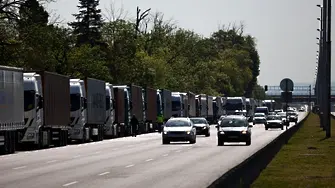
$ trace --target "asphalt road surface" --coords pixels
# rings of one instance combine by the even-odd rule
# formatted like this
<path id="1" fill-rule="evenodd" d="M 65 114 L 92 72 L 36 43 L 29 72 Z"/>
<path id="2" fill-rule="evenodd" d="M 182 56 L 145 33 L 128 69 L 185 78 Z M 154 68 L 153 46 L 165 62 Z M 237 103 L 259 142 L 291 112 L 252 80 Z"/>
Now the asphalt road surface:
<path id="1" fill-rule="evenodd" d="M 201 188 L 206 187 L 230 169 L 243 161 L 283 132 L 281 129 L 265 130 L 263 125 L 255 125 L 252 131 L 252 142 L 250 147 L 243 144 L 235 145 L 227 144 L 227 146 L 217 147 L 216 129 L 213 125 L 211 128 L 211 137 L 197 136 L 197 144 L 190 144 L 186 143 L 178 144 L 162 145 L 161 135 L 157 133 L 153 133 L 134 137 L 129 137 L 79 145 L 72 145 L 64 147 L 18 153 L 10 155 L 0 156 L 0 188 L 55 188 L 65 187 L 74 188 L 131 188 L 172 188 L 176 187 L 181 188 Z M 299 121 L 307 114 L 305 113 L 299 113 Z"/>

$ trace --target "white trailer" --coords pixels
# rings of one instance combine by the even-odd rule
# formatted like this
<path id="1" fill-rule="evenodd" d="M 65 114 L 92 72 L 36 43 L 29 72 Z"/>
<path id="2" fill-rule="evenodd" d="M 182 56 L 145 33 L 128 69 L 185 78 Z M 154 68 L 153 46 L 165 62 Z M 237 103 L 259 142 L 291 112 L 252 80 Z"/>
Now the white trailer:
<path id="1" fill-rule="evenodd" d="M 23 75 L 23 70 L 20 68 L 0 66 L 0 154 L 7 154 L 14 153 L 16 149 L 15 147 L 16 143 L 17 131 L 24 129 L 24 98 Z"/>

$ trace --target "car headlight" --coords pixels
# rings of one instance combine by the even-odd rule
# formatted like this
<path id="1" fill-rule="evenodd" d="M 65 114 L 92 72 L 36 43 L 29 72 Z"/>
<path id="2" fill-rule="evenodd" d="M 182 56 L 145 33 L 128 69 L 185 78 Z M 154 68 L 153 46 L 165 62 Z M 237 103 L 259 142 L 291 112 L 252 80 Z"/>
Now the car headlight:
<path id="1" fill-rule="evenodd" d="M 164 134 L 167 134 L 169 132 L 165 131 L 164 130 Z"/>
<path id="2" fill-rule="evenodd" d="M 208 128 L 206 127 L 206 126 L 202 128 L 204 129 Z"/>
<path id="3" fill-rule="evenodd" d="M 247 134 L 247 131 L 242 131 L 242 134 Z"/>
<path id="4" fill-rule="evenodd" d="M 185 132 L 188 134 L 190 134 L 190 131 Z"/>
<path id="5" fill-rule="evenodd" d="M 226 134 L 222 131 L 220 131 L 219 134 Z"/>

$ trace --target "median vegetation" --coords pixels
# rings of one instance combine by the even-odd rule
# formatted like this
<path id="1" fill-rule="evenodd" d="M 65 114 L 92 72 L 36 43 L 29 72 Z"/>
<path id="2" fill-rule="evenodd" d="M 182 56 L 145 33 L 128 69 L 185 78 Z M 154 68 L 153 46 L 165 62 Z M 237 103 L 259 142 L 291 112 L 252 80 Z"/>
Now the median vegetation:
<path id="1" fill-rule="evenodd" d="M 335 137 L 325 139 L 325 132 L 321 130 L 318 117 L 316 114 L 311 114 L 295 135 L 289 140 L 288 144 L 284 145 L 280 151 L 267 167 L 263 171 L 257 180 L 252 185 L 253 188 L 276 187 L 289 188 L 306 187 L 318 187 L 322 188 L 331 187 L 335 187 Z M 335 121 L 332 119 L 332 135 L 335 135 Z"/>
<path id="2" fill-rule="evenodd" d="M 176 91 L 189 91 L 214 95 L 220 94 L 251 97 L 261 99 L 265 97 L 264 91 L 257 83 L 260 61 L 256 46 L 256 39 L 243 33 L 243 25 L 239 26 L 231 25 L 222 27 L 207 37 L 202 36 L 191 30 L 181 28 L 176 25 L 174 20 L 166 19 L 162 12 L 154 12 L 147 7 L 140 7 L 143 9 L 126 10 L 113 7 L 103 13 L 97 8 L 99 1 L 80 0 L 78 13 L 73 17 L 75 21 L 71 23 L 62 22 L 57 15 L 48 13 L 44 7 L 50 0 L 17 0 L 13 1 L 0 1 L 0 65 L 23 67 L 28 70 L 32 69 L 45 70 L 71 76 L 75 78 L 82 78 L 86 76 L 103 80 L 115 84 L 125 84 L 132 83 L 142 86 L 147 86 L 155 88 L 164 88 Z M 126 12 L 133 12 L 131 17 L 127 16 Z M 89 12 L 86 11 L 88 6 L 92 7 Z"/>

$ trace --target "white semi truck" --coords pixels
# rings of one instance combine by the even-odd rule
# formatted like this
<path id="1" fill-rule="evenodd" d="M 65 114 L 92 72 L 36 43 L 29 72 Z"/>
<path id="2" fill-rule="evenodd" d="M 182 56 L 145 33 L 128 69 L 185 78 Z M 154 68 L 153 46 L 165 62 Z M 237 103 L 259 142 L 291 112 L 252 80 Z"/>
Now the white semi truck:
<path id="1" fill-rule="evenodd" d="M 24 110 L 25 126 L 24 130 L 18 132 L 18 142 L 20 146 L 24 146 L 31 145 L 36 146 L 39 148 L 45 148 L 51 145 L 58 146 L 63 146 L 67 145 L 69 124 L 70 122 L 70 96 L 69 77 L 54 73 L 43 71 L 39 71 L 37 72 L 28 72 L 23 74 L 24 76 L 23 80 L 24 84 Z"/>
<path id="2" fill-rule="evenodd" d="M 23 130 L 24 126 L 24 98 L 23 75 L 23 70 L 19 68 L 0 66 L 0 154 L 7 154 L 14 153 L 16 149 L 16 145 L 17 133 L 19 130 Z"/>
<path id="3" fill-rule="evenodd" d="M 104 127 L 106 119 L 106 83 L 103 81 L 91 78 L 85 78 L 84 80 L 76 79 L 70 79 L 71 111 L 71 121 L 70 140 L 76 140 L 82 142 L 87 142 L 91 140 L 95 141 L 99 141 L 103 140 L 104 134 Z"/>

